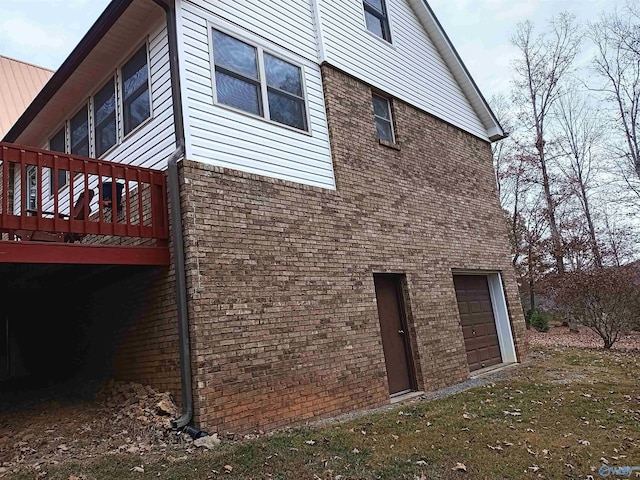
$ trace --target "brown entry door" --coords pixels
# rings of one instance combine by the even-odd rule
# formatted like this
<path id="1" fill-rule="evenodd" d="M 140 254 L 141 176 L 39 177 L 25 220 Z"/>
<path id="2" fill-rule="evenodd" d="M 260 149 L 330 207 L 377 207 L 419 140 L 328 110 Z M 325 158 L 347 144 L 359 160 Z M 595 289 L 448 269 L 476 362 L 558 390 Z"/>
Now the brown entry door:
<path id="1" fill-rule="evenodd" d="M 471 371 L 497 364 L 502 362 L 499 343 L 489 289 L 487 277 L 483 275 L 454 275 L 454 282 L 469 367 Z"/>
<path id="2" fill-rule="evenodd" d="M 383 347 L 390 393 L 392 395 L 411 390 L 412 386 L 409 362 L 409 354 L 406 329 L 403 312 L 403 305 L 400 295 L 402 277 L 398 275 L 384 274 L 375 274 L 374 279 Z"/>

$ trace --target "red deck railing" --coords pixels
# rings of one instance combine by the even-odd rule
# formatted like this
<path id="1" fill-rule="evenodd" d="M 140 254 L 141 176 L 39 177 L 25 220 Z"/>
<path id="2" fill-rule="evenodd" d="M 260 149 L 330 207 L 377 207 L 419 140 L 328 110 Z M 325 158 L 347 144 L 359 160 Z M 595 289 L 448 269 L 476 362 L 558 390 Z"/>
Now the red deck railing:
<path id="1" fill-rule="evenodd" d="M 1 192 L 0 215 L 0 235 L 2 240 L 41 240 L 43 235 L 53 235 L 51 241 L 73 243 L 110 245 L 112 241 L 106 236 L 127 237 L 134 239 L 153 239 L 157 247 L 166 247 L 169 238 L 166 177 L 163 172 L 146 168 L 54 152 L 0 142 L 0 184 Z M 132 241 L 131 245 L 148 244 L 148 242 Z"/>

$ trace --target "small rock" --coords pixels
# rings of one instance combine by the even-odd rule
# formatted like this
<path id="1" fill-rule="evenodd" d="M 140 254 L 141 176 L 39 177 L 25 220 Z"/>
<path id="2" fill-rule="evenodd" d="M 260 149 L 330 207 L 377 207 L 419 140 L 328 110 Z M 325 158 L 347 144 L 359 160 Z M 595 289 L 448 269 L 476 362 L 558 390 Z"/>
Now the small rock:
<path id="1" fill-rule="evenodd" d="M 217 434 L 213 434 L 199 438 L 194 441 L 194 445 L 197 447 L 204 448 L 211 450 L 218 446 L 221 442 Z"/>

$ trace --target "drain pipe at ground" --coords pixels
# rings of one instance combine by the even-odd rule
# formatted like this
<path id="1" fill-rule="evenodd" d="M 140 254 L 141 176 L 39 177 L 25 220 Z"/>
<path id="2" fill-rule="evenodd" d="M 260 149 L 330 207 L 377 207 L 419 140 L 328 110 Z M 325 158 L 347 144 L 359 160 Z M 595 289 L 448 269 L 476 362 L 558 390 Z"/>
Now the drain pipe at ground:
<path id="1" fill-rule="evenodd" d="M 185 156 L 185 140 L 180 83 L 175 5 L 173 0 L 152 0 L 165 10 L 166 15 L 173 109 L 176 149 L 167 162 L 168 185 L 171 214 L 171 231 L 174 256 L 175 278 L 175 286 L 179 332 L 179 344 L 182 399 L 182 413 L 179 418 L 172 420 L 172 426 L 176 429 L 182 429 L 195 438 L 207 435 L 195 427 L 189 426 L 193 417 L 193 404 L 189 326 L 187 304 L 184 245 L 180 193 L 180 186 L 177 162 Z"/>

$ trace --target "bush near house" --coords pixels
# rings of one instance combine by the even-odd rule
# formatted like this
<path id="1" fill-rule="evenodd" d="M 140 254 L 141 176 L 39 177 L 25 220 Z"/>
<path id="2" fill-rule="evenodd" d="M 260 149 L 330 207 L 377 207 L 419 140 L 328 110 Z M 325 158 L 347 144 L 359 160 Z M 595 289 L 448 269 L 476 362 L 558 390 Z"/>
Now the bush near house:
<path id="1" fill-rule="evenodd" d="M 566 320 L 577 322 L 588 327 L 598 334 L 602 340 L 605 349 L 610 349 L 622 335 L 640 327 L 640 273 L 636 267 L 629 266 L 599 269 L 593 271 L 569 273 L 556 277 L 554 289 L 556 306 Z"/>
<path id="2" fill-rule="evenodd" d="M 538 308 L 530 309 L 526 312 L 525 318 L 527 326 L 531 327 L 540 332 L 549 332 L 549 323 L 551 317 L 549 313 L 543 310 Z"/>

